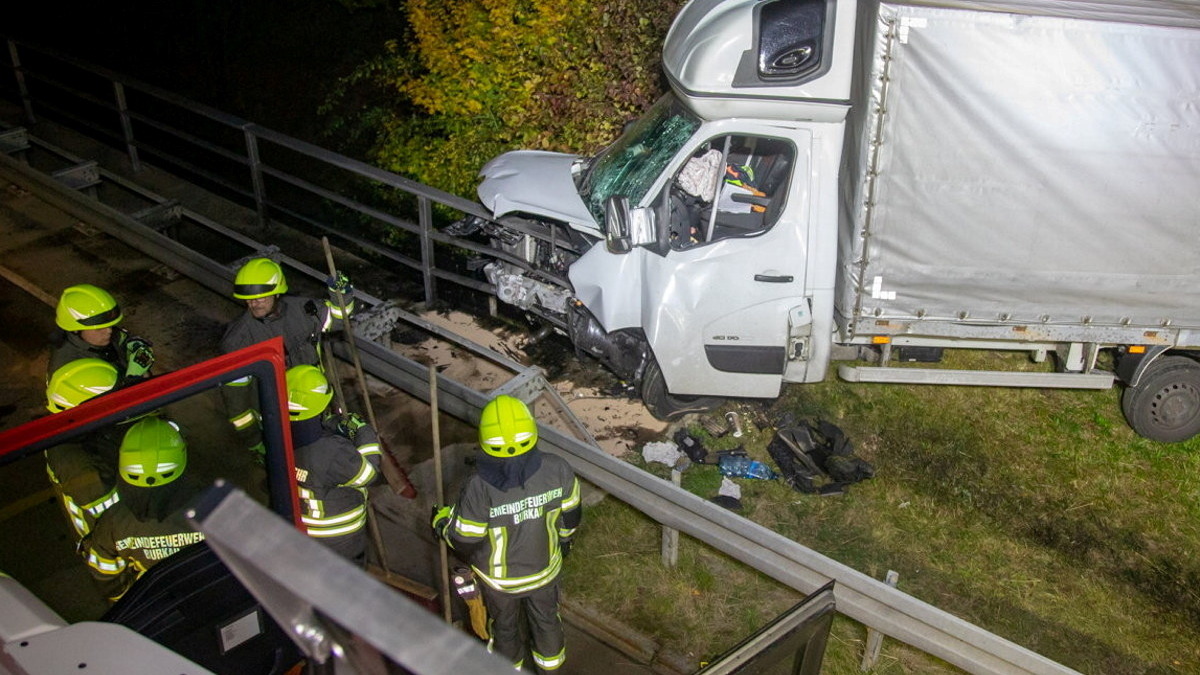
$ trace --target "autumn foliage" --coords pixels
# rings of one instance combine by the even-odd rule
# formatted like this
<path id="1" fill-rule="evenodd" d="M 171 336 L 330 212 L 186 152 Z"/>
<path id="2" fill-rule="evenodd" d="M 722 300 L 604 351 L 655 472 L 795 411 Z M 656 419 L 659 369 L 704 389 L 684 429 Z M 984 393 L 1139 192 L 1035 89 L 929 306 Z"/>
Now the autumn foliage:
<path id="1" fill-rule="evenodd" d="M 409 34 L 386 45 L 386 52 L 347 79 L 339 102 L 326 108 L 346 110 L 352 89 L 358 91 L 354 116 L 336 115 L 335 126 L 343 132 L 355 131 L 370 159 L 383 168 L 465 196 L 472 196 L 478 170 L 490 158 L 510 148 L 539 149 L 591 154 L 613 139 L 625 122 L 638 116 L 662 91 L 661 44 L 681 0 L 583 2 L 568 0 L 406 0 Z"/>

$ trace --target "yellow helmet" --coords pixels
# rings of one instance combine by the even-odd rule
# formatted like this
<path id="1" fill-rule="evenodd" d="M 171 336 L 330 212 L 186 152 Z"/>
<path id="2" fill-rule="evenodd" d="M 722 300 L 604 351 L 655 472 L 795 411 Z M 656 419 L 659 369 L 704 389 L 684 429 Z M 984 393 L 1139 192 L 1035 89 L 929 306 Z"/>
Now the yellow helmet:
<path id="1" fill-rule="evenodd" d="M 121 478 L 128 484 L 143 487 L 158 487 L 171 483 L 182 475 L 187 463 L 186 444 L 176 424 L 159 417 L 146 417 L 132 426 L 126 433 L 119 449 L 118 461 Z"/>
<path id="2" fill-rule="evenodd" d="M 328 380 L 322 371 L 313 365 L 299 365 L 287 370 L 286 379 L 288 398 L 289 418 L 294 421 L 306 420 L 316 416 L 325 410 L 333 396 Z"/>
<path id="3" fill-rule="evenodd" d="M 115 325 L 120 322 L 123 317 L 121 310 L 112 295 L 100 288 L 89 284 L 82 284 L 66 288 L 62 293 L 56 308 L 56 324 L 61 328 L 68 331 L 99 329 Z"/>
<path id="4" fill-rule="evenodd" d="M 85 358 L 71 361 L 58 368 L 51 376 L 46 390 L 47 400 L 47 408 L 50 412 L 57 413 L 74 407 L 98 395 L 106 393 L 114 388 L 118 380 L 117 368 L 105 360 L 94 358 Z"/>
<path id="5" fill-rule="evenodd" d="M 286 292 L 288 288 L 282 267 L 275 261 L 268 258 L 254 258 L 245 263 L 239 270 L 235 278 L 233 294 L 235 298 L 246 300 L 281 294 Z"/>
<path id="6" fill-rule="evenodd" d="M 506 458 L 521 455 L 533 448 L 538 439 L 537 425 L 527 406 L 519 399 L 501 394 L 488 403 L 482 411 L 479 426 L 479 443 L 485 453 L 500 458 Z"/>

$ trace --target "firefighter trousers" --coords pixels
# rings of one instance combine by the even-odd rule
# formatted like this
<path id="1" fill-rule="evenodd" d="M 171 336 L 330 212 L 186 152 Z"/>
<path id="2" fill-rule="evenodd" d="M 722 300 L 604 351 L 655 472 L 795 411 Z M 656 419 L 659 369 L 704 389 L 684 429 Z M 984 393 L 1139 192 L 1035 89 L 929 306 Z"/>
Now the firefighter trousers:
<path id="1" fill-rule="evenodd" d="M 558 582 L 554 581 L 546 586 L 534 590 L 516 594 L 503 593 L 483 585 L 483 594 L 489 614 L 490 632 L 489 650 L 499 654 L 510 660 L 515 665 L 526 665 L 527 657 L 531 655 L 538 672 L 550 672 L 558 670 L 565 660 L 565 633 L 558 610 L 559 593 Z M 522 619 L 527 627 L 532 649 L 527 650 L 523 640 Z"/>

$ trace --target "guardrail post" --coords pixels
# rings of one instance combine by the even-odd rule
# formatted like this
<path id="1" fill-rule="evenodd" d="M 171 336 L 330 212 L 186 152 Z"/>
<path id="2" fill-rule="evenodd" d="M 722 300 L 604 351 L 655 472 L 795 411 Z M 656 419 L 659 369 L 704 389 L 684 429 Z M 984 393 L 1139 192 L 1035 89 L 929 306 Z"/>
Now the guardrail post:
<path id="1" fill-rule="evenodd" d="M 862 660 L 860 666 L 860 671 L 864 672 L 868 671 L 874 667 L 878 659 L 881 649 L 884 634 L 876 629 L 868 627 L 866 644 Z M 888 586 L 895 588 L 898 582 L 899 573 L 895 571 L 889 570 L 886 575 L 885 582 Z"/>
<path id="2" fill-rule="evenodd" d="M 418 210 L 420 230 L 420 240 L 421 262 L 424 285 L 425 304 L 427 308 L 432 306 L 436 298 L 436 278 L 434 274 L 435 265 L 433 241 L 431 237 L 433 226 L 432 205 L 430 199 L 424 196 L 418 196 Z"/>
<path id="3" fill-rule="evenodd" d="M 258 149 L 257 137 L 250 125 L 243 127 L 255 203 L 259 226 L 265 231 L 270 232 L 270 227 L 266 211 L 265 189 L 262 174 L 261 162 Z"/>
<path id="4" fill-rule="evenodd" d="M 662 532 L 662 554 L 663 564 L 668 567 L 676 567 L 678 559 L 679 530 L 664 526 Z M 671 482 L 677 487 L 681 486 L 682 470 L 677 467 L 672 467 L 671 472 Z"/>
<path id="5" fill-rule="evenodd" d="M 10 38 L 7 42 L 14 75 L 24 109 L 25 121 L 27 125 L 37 124 L 32 109 L 32 100 L 28 92 L 20 62 L 17 44 Z"/>
<path id="6" fill-rule="evenodd" d="M 124 87 L 121 82 L 113 81 L 115 99 L 120 117 L 123 135 L 131 165 L 134 172 L 141 172 L 141 167 L 137 149 L 134 143 L 132 124 L 127 105 Z"/>

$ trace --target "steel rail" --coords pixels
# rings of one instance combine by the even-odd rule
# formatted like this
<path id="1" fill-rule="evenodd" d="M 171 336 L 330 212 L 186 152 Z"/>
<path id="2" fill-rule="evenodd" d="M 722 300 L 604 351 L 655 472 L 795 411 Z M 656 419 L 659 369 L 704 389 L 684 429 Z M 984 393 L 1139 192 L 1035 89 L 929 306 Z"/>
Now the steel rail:
<path id="1" fill-rule="evenodd" d="M 490 214 L 477 203 L 388 172 L 187 99 L 173 93 L 42 47 L 34 47 L 16 40 L 9 40 L 11 53 L 20 46 L 41 56 L 61 61 L 91 76 L 109 80 L 124 91 L 142 94 L 200 116 L 256 141 L 265 141 L 367 179 L 437 203 L 465 214 L 490 220 Z M 121 116 L 126 124 L 136 121 L 250 170 L 260 172 L 318 194 L 284 172 L 130 109 L 128 103 L 123 109 L 87 93 L 76 91 L 57 79 L 50 81 L 35 68 L 20 64 L 15 72 L 22 83 L 26 75 L 84 99 L 90 103 Z M 164 148 L 133 137 L 131 128 L 124 135 L 105 129 L 58 106 L 39 100 L 39 104 L 113 141 L 126 143 L 132 152 L 142 150 L 245 198 L 281 211 L 285 208 L 263 193 L 260 186 L 245 188 Z M 559 286 L 569 287 L 567 280 L 534 268 L 517 256 L 449 236 L 435 230 L 430 222 L 422 222 L 413 232 L 429 240 L 488 255 L 519 267 Z M 437 268 L 425 262 L 420 268 L 426 277 L 427 300 L 432 300 L 430 293 L 433 278 L 444 279 L 477 291 L 492 292 L 491 286 Z M 514 227 L 557 248 L 575 252 L 567 242 L 515 223 Z M 343 204 L 368 216 L 396 225 L 393 217 L 380 211 Z M 333 230 L 334 236 L 345 236 Z"/>

